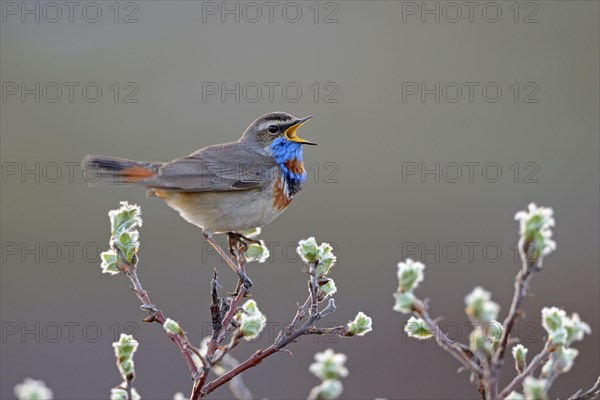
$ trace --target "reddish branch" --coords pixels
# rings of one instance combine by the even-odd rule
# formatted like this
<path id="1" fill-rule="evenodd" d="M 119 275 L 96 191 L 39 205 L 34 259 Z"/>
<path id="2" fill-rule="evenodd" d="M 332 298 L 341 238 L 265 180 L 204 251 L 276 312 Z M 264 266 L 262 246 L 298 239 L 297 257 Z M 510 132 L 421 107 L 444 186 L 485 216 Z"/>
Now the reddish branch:
<path id="1" fill-rule="evenodd" d="M 310 266 L 309 296 L 303 305 L 299 307 L 291 323 L 280 331 L 274 343 L 265 349 L 259 350 L 250 357 L 227 372 L 210 382 L 206 383 L 207 378 L 212 366 L 221 361 L 227 353 L 238 345 L 243 333 L 238 329 L 233 335 L 229 344 L 218 351 L 220 343 L 224 340 L 233 324 L 233 320 L 242 300 L 248 295 L 250 285 L 240 278 L 235 297 L 228 304 L 220 299 L 217 292 L 217 275 L 215 270 L 211 284 L 211 293 L 212 301 L 210 306 L 213 331 L 207 347 L 207 356 L 202 356 L 199 350 L 190 344 L 189 340 L 183 331 L 179 334 L 175 334 L 165 331 L 167 335 L 178 347 L 190 371 L 194 383 L 190 400 L 196 400 L 207 395 L 237 377 L 244 371 L 259 364 L 267 357 L 282 350 L 287 345 L 303 335 L 326 335 L 353 336 L 344 325 L 331 328 L 318 328 L 314 325 L 322 318 L 335 311 L 335 304 L 333 299 L 329 299 L 327 306 L 319 312 L 318 307 L 318 286 L 315 278 L 316 262 Z M 150 313 L 144 322 L 156 322 L 164 326 L 166 319 L 161 311 L 150 301 L 148 293 L 143 289 L 136 272 L 137 264 L 136 255 L 131 263 L 127 262 L 119 248 L 115 245 L 119 258 L 118 269 L 129 278 L 132 283 L 134 292 L 143 304 L 142 308 Z M 198 355 L 203 365 L 200 371 L 193 359 L 192 354 Z M 243 265 L 238 258 L 241 272 L 243 273 Z"/>
<path id="2" fill-rule="evenodd" d="M 527 376 L 531 375 L 537 368 L 547 361 L 552 352 L 557 348 L 549 342 L 540 353 L 536 355 L 528 365 L 525 370 L 514 378 L 502 391 L 498 396 L 502 399 L 509 395 L 513 391 L 517 389 L 520 386 Z"/>
<path id="3" fill-rule="evenodd" d="M 416 300 L 413 306 L 413 310 L 416 316 L 422 319 L 427 324 L 428 328 L 432 331 L 437 342 L 442 348 L 451 354 L 467 369 L 479 376 L 483 376 L 483 371 L 479 365 L 474 360 L 471 352 L 459 343 L 451 340 L 443 333 L 436 323 L 430 316 L 427 311 L 427 307 L 423 302 Z"/>
<path id="4" fill-rule="evenodd" d="M 240 364 L 236 367 L 204 386 L 201 390 L 201 396 L 203 397 L 229 381 L 244 371 L 259 364 L 262 360 L 278 351 L 275 347 L 275 345 L 270 345 L 266 350 L 259 350 L 253 354 L 250 358 Z"/>
<path id="5" fill-rule="evenodd" d="M 296 321 L 296 326 L 292 323 L 280 331 L 274 343 L 267 348 L 256 351 L 252 356 L 231 370 L 205 385 L 201 389 L 199 394 L 204 397 L 229 381 L 247 369 L 254 367 L 261 363 L 264 359 L 279 351 L 299 337 L 305 335 L 316 334 L 320 335 L 331 334 L 336 334 L 340 336 L 351 336 L 344 326 L 340 326 L 332 328 L 319 329 L 314 326 L 318 320 L 335 311 L 335 302 L 330 298 L 328 305 L 320 312 L 313 315 L 303 324 L 299 326 L 299 322 L 307 312 L 312 303 L 310 298 L 299 308 L 293 321 Z"/>
<path id="6" fill-rule="evenodd" d="M 249 292 L 248 286 L 243 284 L 238 285 L 236 297 L 230 303 L 224 317 L 221 320 L 220 311 L 220 300 L 217 293 L 217 288 L 218 284 L 216 270 L 213 274 L 213 279 L 211 283 L 211 291 L 212 301 L 211 305 L 212 325 L 212 334 L 207 347 L 206 362 L 197 380 L 195 381 L 190 399 L 196 399 L 200 396 L 202 388 L 207 380 L 212 365 L 219 361 L 213 359 L 219 345 L 225 337 L 231 326 L 232 321 L 242 300 L 246 297 Z"/>
<path id="7" fill-rule="evenodd" d="M 150 315 L 143 320 L 146 322 L 156 322 L 162 325 L 165 323 L 166 319 L 161 311 L 151 302 L 148 294 L 143 288 L 137 275 L 137 259 L 136 255 L 131 263 L 126 262 L 125 258 L 119 248 L 115 244 L 115 248 L 119 257 L 118 269 L 128 277 L 133 285 L 132 290 L 143 304 L 141 308 L 149 312 Z M 192 357 L 192 353 L 199 354 L 199 351 L 192 346 L 184 333 L 178 335 L 165 331 L 167 335 L 178 347 L 183 357 L 190 372 L 192 378 L 195 382 L 199 377 L 200 373 Z"/>
<path id="8" fill-rule="evenodd" d="M 216 316 L 220 315 L 217 306 L 220 302 L 216 290 L 216 282 L 217 276 L 213 275 L 211 314 L 213 318 L 213 333 L 207 348 L 206 362 L 199 379 L 195 382 L 190 399 L 195 400 L 201 397 L 203 398 L 221 386 L 231 381 L 244 371 L 256 366 L 269 356 L 280 351 L 291 342 L 304 335 L 328 335 L 351 336 L 344 325 L 332 328 L 316 328 L 315 324 L 322 318 L 335 311 L 335 304 L 332 298 L 322 311 L 318 312 L 318 303 L 315 279 L 309 280 L 309 296 L 303 305 L 299 307 L 291 323 L 279 332 L 273 344 L 265 349 L 258 350 L 249 358 L 222 375 L 207 384 L 206 380 L 212 366 L 221 360 L 227 352 L 236 347 L 242 336 L 239 330 L 234 333 L 229 344 L 221 349 L 220 353 L 215 355 L 219 345 L 224 339 L 230 328 L 232 320 L 242 299 L 247 295 L 248 289 L 246 285 L 238 285 L 238 292 L 236 296 L 231 302 L 227 311 L 221 322 Z M 312 263 L 309 272 L 312 279 L 316 270 L 316 263 Z"/>

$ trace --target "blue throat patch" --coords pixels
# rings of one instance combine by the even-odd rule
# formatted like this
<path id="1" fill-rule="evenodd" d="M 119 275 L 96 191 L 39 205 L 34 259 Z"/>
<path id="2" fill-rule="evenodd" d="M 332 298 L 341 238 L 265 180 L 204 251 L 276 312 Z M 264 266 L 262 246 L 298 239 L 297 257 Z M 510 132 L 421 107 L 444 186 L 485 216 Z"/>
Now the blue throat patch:
<path id="1" fill-rule="evenodd" d="M 300 173 L 295 173 L 289 170 L 285 165 L 286 161 L 294 160 L 294 159 L 301 163 L 303 161 L 302 156 L 302 145 L 298 143 L 290 141 L 282 137 L 279 137 L 273 141 L 270 147 L 271 155 L 283 171 L 283 176 L 287 184 L 289 191 L 291 197 L 300 190 L 306 179 L 306 172 Z"/>

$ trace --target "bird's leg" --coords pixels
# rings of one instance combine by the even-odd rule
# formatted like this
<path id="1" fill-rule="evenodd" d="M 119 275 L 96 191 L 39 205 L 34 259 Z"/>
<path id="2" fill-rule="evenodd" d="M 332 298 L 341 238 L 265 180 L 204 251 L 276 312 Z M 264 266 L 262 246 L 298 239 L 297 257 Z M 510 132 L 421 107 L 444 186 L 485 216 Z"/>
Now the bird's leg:
<path id="1" fill-rule="evenodd" d="M 244 253 L 247 249 L 249 244 L 253 244 L 262 245 L 261 241 L 250 238 L 236 232 L 230 232 L 228 233 L 230 240 L 230 247 L 235 240 L 238 244 L 238 248 L 237 246 L 239 256 L 242 257 Z"/>
<path id="2" fill-rule="evenodd" d="M 229 240 L 229 249 L 232 254 L 236 259 L 241 270 L 245 273 L 245 261 L 244 254 L 248 248 L 248 244 L 247 242 L 260 244 L 261 242 L 248 238 L 236 232 L 229 232 L 227 233 Z M 239 292 L 240 288 L 244 281 L 238 279 L 238 283 L 236 289 L 231 295 L 236 296 Z M 249 297 L 249 293 L 247 296 Z"/>
<path id="3" fill-rule="evenodd" d="M 212 235 L 202 232 L 205 238 L 217 252 L 225 261 L 237 274 L 239 278 L 244 286 L 249 289 L 252 285 L 251 280 L 247 276 L 242 267 L 231 259 L 231 258 L 219 245 L 214 239 Z"/>
<path id="4" fill-rule="evenodd" d="M 235 232 L 227 232 L 228 237 L 229 251 L 236 260 L 242 272 L 245 272 L 244 266 L 243 259 L 240 252 L 241 243 L 236 236 Z M 234 297 L 238 294 L 243 284 L 243 279 L 242 281 L 241 276 L 238 280 L 236 288 L 234 292 L 229 292 L 228 294 Z"/>
<path id="5" fill-rule="evenodd" d="M 239 252 L 239 243 L 233 232 L 229 232 L 227 233 L 228 237 L 228 240 L 229 250 L 232 256 L 237 260 L 238 264 L 239 265 L 240 265 Z"/>
<path id="6" fill-rule="evenodd" d="M 260 245 L 261 243 L 261 241 L 260 240 L 256 240 L 245 236 L 239 233 L 236 233 L 236 234 L 240 240 L 240 241 L 247 242 L 246 244 L 250 243 L 251 244 L 255 244 Z"/>

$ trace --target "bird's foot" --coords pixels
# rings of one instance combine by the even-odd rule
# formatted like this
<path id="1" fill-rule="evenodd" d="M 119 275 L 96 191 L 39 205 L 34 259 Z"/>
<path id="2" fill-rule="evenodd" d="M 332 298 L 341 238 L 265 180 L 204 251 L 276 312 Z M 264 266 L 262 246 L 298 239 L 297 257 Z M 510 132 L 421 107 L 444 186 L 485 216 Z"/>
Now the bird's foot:
<path id="1" fill-rule="evenodd" d="M 253 284 L 249 277 L 244 273 L 246 272 L 241 272 L 239 275 L 238 282 L 236 288 L 234 292 L 227 292 L 229 296 L 236 297 L 239 293 L 243 286 L 244 288 L 246 293 L 244 297 L 249 297 L 251 296 L 249 292 L 250 289 Z"/>
<path id="2" fill-rule="evenodd" d="M 247 290 L 246 291 L 250 290 L 253 284 L 249 277 L 244 272 L 240 275 L 240 279 L 242 282 L 243 287 Z"/>

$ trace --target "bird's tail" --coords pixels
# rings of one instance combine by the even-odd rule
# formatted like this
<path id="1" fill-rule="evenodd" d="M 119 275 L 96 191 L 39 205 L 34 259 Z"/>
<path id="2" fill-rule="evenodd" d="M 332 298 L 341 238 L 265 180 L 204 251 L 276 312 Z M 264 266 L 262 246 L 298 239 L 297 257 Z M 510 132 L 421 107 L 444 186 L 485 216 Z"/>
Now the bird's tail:
<path id="1" fill-rule="evenodd" d="M 93 155 L 88 155 L 83 159 L 82 166 L 83 173 L 88 182 L 89 186 L 103 186 L 139 184 L 144 185 L 144 182 L 148 180 L 157 173 L 161 163 L 157 162 L 143 162 L 105 156 Z"/>

